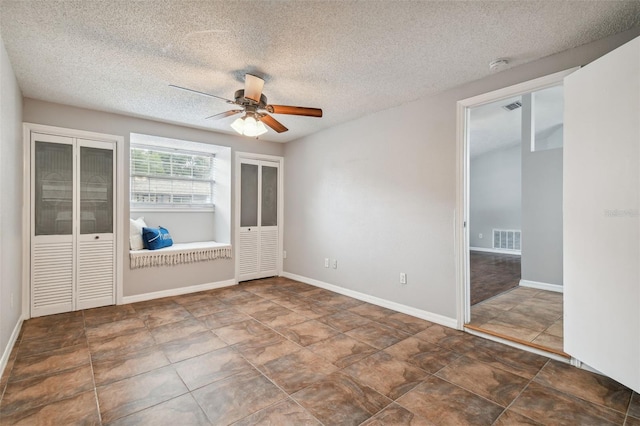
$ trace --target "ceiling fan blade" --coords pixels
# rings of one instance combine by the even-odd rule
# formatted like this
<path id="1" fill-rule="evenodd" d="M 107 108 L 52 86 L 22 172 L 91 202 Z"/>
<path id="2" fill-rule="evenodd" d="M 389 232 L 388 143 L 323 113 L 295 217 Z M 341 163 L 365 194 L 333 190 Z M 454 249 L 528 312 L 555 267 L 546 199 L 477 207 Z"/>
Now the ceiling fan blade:
<path id="1" fill-rule="evenodd" d="M 299 107 L 295 106 L 277 105 L 268 105 L 267 109 L 270 113 L 279 114 L 297 115 L 302 116 L 318 117 L 322 117 L 323 114 L 322 109 L 317 108 Z"/>
<path id="2" fill-rule="evenodd" d="M 288 129 L 273 117 L 267 114 L 265 114 L 258 117 L 260 121 L 261 121 L 268 126 L 278 133 L 280 133 L 288 131 Z"/>
<path id="3" fill-rule="evenodd" d="M 231 110 L 224 112 L 216 114 L 210 116 L 205 118 L 205 119 L 209 119 L 218 120 L 240 113 L 244 112 L 245 111 L 241 109 L 239 110 Z"/>
<path id="4" fill-rule="evenodd" d="M 245 74 L 245 82 L 244 97 L 259 103 L 261 96 L 264 84 L 264 80 L 256 76 L 249 74 Z"/>
<path id="5" fill-rule="evenodd" d="M 227 102 L 228 103 L 234 104 L 235 102 L 231 100 L 215 95 L 187 88 L 170 84 L 169 87 L 171 87 L 190 92 L 198 94 L 223 100 Z"/>

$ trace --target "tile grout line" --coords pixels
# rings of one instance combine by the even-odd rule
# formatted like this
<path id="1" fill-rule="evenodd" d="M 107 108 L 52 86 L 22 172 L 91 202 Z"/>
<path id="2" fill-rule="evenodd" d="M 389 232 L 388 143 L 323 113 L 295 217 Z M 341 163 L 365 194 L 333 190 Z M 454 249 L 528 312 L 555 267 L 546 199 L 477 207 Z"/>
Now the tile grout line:
<path id="1" fill-rule="evenodd" d="M 86 331 L 87 327 L 86 326 L 85 310 L 82 310 L 83 324 L 83 331 L 85 335 L 85 339 L 87 346 L 87 351 L 89 355 L 89 361 L 92 379 L 93 386 L 94 396 L 96 403 L 96 407 L 98 416 L 99 424 L 102 425 L 102 419 L 99 398 L 98 398 L 96 382 L 95 381 L 95 375 L 93 367 L 93 363 L 92 354 L 90 349 L 88 337 Z"/>

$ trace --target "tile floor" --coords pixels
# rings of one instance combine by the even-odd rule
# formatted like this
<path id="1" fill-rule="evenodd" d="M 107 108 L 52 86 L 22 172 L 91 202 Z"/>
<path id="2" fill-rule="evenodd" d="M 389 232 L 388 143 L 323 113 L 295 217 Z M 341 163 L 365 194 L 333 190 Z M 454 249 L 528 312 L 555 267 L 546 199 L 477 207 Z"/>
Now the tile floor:
<path id="1" fill-rule="evenodd" d="M 488 299 L 496 296 L 508 290 L 518 286 L 521 278 L 521 257 L 517 255 L 513 255 L 483 252 L 473 250 L 469 252 L 470 270 L 470 304 L 474 305 Z"/>
<path id="2" fill-rule="evenodd" d="M 255 281 L 228 288 L 127 305 L 107 307 L 33 319 L 25 322 L 0 384 L 0 424 L 50 425 L 82 424 L 145 425 L 258 425 L 390 425 L 471 424 L 488 425 L 539 424 L 640 425 L 640 396 L 612 380 L 539 356 L 287 279 L 275 278 Z"/>
<path id="3" fill-rule="evenodd" d="M 513 289 L 471 307 L 471 325 L 498 334 L 507 338 L 514 338 L 520 341 L 529 342 L 561 353 L 563 349 L 563 295 L 560 293 L 524 287 L 518 287 Z"/>

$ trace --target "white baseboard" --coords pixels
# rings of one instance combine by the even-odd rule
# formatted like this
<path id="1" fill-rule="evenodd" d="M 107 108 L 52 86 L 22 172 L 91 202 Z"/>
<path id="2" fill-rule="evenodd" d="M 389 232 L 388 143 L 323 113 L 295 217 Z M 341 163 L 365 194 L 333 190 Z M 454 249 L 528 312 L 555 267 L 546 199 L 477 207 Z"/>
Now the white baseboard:
<path id="1" fill-rule="evenodd" d="M 469 247 L 470 252 L 471 251 L 475 251 L 492 253 L 501 254 L 505 254 L 521 256 L 521 251 L 517 250 L 507 250 L 490 248 L 474 247 Z"/>
<path id="2" fill-rule="evenodd" d="M 520 279 L 519 286 L 556 292 L 563 293 L 563 285 L 545 283 L 541 282 L 525 280 Z"/>
<path id="3" fill-rule="evenodd" d="M 7 344 L 0 360 L 0 378 L 4 373 L 4 369 L 5 369 L 12 351 L 19 335 L 23 322 L 23 317 L 21 316 L 15 326 Z"/>
<path id="4" fill-rule="evenodd" d="M 167 290 L 122 297 L 122 304 L 127 304 L 151 300 L 161 298 L 181 295 L 220 288 L 236 285 L 237 283 L 234 278 L 229 280 L 207 283 Z"/>
<path id="5" fill-rule="evenodd" d="M 350 297 L 376 305 L 390 309 L 445 326 L 451 328 L 457 328 L 457 320 L 437 314 L 415 308 L 405 305 L 362 293 L 310 278 L 286 272 L 282 272 L 281 276 L 308 284 Z"/>

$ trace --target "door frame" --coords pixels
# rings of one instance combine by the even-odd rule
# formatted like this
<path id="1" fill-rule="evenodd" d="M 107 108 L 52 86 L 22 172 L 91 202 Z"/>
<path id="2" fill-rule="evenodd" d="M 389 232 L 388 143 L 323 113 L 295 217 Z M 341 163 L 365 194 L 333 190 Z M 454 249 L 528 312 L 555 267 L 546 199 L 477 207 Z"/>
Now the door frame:
<path id="1" fill-rule="evenodd" d="M 115 227 L 114 231 L 116 247 L 115 260 L 115 304 L 122 305 L 123 291 L 123 274 L 125 234 L 124 209 L 125 203 L 124 167 L 125 145 L 123 136 L 100 133 L 25 122 L 23 122 L 23 195 L 22 218 L 22 319 L 31 318 L 30 272 L 31 268 L 31 185 L 32 180 L 31 153 L 31 134 L 34 132 L 74 138 L 98 141 L 115 142 L 116 168 L 116 173 L 114 177 L 116 181 L 115 216 Z"/>
<path id="2" fill-rule="evenodd" d="M 268 161 L 278 163 L 279 170 L 278 177 L 278 201 L 277 199 L 278 228 L 277 274 L 281 275 L 283 270 L 284 216 L 284 157 L 270 155 L 245 152 L 235 152 L 234 169 L 235 167 L 233 183 L 235 187 L 233 204 L 234 208 L 233 242 L 234 252 L 234 275 L 235 283 L 239 284 L 240 234 L 240 193 L 241 187 L 240 182 L 241 160 L 247 160 Z"/>
<path id="3" fill-rule="evenodd" d="M 468 125 L 471 108 L 555 86 L 563 82 L 564 78 L 581 67 L 575 67 L 569 69 L 500 89 L 458 101 L 456 107 L 457 114 L 456 135 L 456 200 L 455 223 L 456 285 L 456 310 L 457 328 L 463 330 L 465 325 L 470 319 L 470 289 L 469 242 L 469 171 Z"/>

